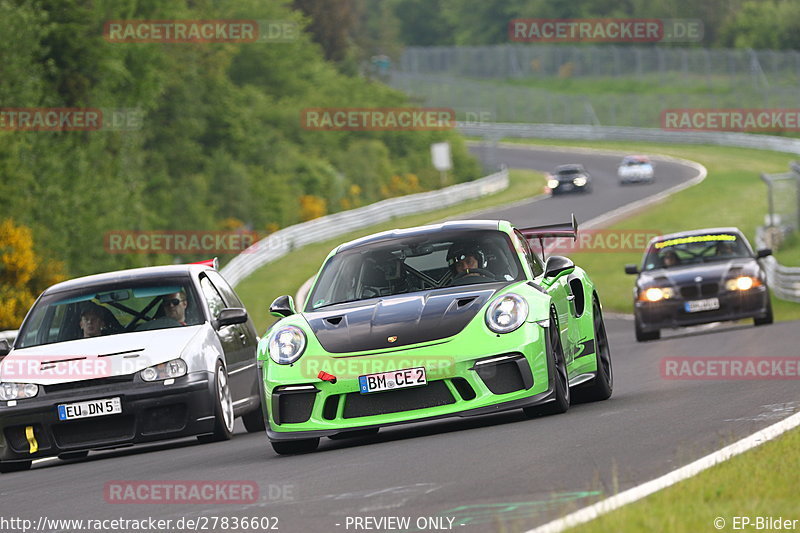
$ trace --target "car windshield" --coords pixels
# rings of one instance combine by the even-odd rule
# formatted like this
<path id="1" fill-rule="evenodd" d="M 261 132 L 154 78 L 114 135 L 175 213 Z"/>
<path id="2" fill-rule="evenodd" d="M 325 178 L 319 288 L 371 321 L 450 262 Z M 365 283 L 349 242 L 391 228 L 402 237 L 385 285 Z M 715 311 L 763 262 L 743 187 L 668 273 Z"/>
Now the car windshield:
<path id="1" fill-rule="evenodd" d="M 570 169 L 563 169 L 558 171 L 557 174 L 559 176 L 573 176 L 573 175 L 582 173 L 583 172 L 579 169 L 574 168 Z"/>
<path id="2" fill-rule="evenodd" d="M 156 282 L 116 284 L 84 287 L 78 289 L 44 295 L 36 304 L 25 321 L 19 333 L 16 348 L 24 348 L 90 337 L 114 335 L 137 331 L 161 329 L 199 324 L 206 320 L 198 307 L 195 292 L 185 279 L 177 280 L 160 280 Z"/>
<path id="3" fill-rule="evenodd" d="M 308 300 L 307 311 L 341 303 L 452 286 L 515 281 L 524 279 L 524 272 L 509 236 L 503 232 L 495 230 L 467 230 L 432 232 L 412 237 L 400 237 L 356 247 L 334 255 L 325 265 Z"/>
<path id="4" fill-rule="evenodd" d="M 716 261 L 724 261 L 736 258 L 752 257 L 749 247 L 741 236 L 734 233 L 721 233 L 719 234 L 697 235 L 673 238 L 651 244 L 646 254 L 644 270 L 650 270 L 660 268 L 674 268 L 683 266 Z"/>
<path id="5" fill-rule="evenodd" d="M 637 160 L 633 159 L 635 160 L 625 160 L 623 163 L 624 166 L 632 166 L 649 165 L 649 162 L 644 160 Z"/>

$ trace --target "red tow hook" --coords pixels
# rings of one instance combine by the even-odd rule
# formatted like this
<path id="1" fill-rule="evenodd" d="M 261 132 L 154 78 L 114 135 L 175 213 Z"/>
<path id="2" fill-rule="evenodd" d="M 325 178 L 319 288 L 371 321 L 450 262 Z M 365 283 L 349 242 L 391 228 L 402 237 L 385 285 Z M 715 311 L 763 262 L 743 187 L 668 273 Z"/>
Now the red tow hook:
<path id="1" fill-rule="evenodd" d="M 333 384 L 337 383 L 337 378 L 334 376 L 323 371 L 320 371 L 317 377 L 323 381 L 327 381 Z"/>

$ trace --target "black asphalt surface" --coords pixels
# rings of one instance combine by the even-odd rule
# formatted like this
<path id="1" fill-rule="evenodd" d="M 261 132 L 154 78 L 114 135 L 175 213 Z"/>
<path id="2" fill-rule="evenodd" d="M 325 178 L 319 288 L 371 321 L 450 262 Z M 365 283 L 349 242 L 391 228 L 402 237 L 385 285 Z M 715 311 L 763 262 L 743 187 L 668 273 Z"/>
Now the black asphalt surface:
<path id="1" fill-rule="evenodd" d="M 792 414 L 798 407 L 797 380 L 679 380 L 662 377 L 661 366 L 664 357 L 795 356 L 800 339 L 797 323 L 781 323 L 764 327 L 732 324 L 668 332 L 662 340 L 644 344 L 634 341 L 632 321 L 624 318 L 606 318 L 615 372 L 615 395 L 603 403 L 573 405 L 567 414 L 529 420 L 518 411 L 475 418 L 423 423 L 383 430 L 377 436 L 345 441 L 324 440 L 315 454 L 287 457 L 275 456 L 264 434 L 246 434 L 238 421 L 236 434 L 231 442 L 201 445 L 193 439 L 93 453 L 87 459 L 68 461 L 56 459 L 37 462 L 31 471 L 0 476 L 0 517 L 29 519 L 38 526 L 40 517 L 48 517 L 39 531 L 78 531 L 77 525 L 53 524 L 51 519 L 172 519 L 164 531 L 247 531 L 223 526 L 223 517 L 277 517 L 280 532 L 375 531 L 524 531 L 610 493 L 647 481 Z M 106 483 L 133 480 L 226 480 L 257 483 L 259 500 L 245 504 L 109 504 Z M 622 194 L 615 182 L 616 157 L 502 149 L 499 153 L 509 166 L 542 169 L 568 162 L 582 162 L 596 177 L 594 200 L 607 211 L 628 200 L 628 194 L 639 197 L 694 175 L 694 170 L 670 164 L 670 176 L 663 178 L 658 166 L 656 185 L 629 187 Z M 506 217 L 516 224 L 547 223 L 566 209 L 585 221 L 604 212 L 588 198 L 567 196 L 483 214 L 494 217 Z M 394 528 L 395 523 L 355 522 L 366 517 L 410 518 L 409 528 Z M 199 528 L 180 527 L 178 519 L 203 517 Z M 716 514 L 710 509 L 709 530 Z M 102 531 L 133 530 L 109 527 Z M 249 531 L 267 531 L 264 526 Z"/>

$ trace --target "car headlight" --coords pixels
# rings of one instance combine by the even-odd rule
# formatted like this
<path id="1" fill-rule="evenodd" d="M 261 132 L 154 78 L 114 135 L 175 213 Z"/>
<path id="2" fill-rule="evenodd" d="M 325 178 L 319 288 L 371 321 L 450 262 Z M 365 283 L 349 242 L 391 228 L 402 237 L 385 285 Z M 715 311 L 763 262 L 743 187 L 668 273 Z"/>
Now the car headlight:
<path id="1" fill-rule="evenodd" d="M 640 300 L 645 301 L 652 302 L 656 302 L 674 297 L 674 289 L 667 287 L 651 287 L 641 292 L 640 296 Z"/>
<path id="2" fill-rule="evenodd" d="M 28 383 L 0 383 L 0 400 L 5 401 L 30 398 L 37 396 L 39 389 L 39 385 Z"/>
<path id="3" fill-rule="evenodd" d="M 515 294 L 507 294 L 495 300 L 489 307 L 486 312 L 486 323 L 490 330 L 496 333 L 508 333 L 520 327 L 526 319 L 528 314 L 528 304 L 523 298 Z"/>
<path id="4" fill-rule="evenodd" d="M 557 188 L 559 185 L 560 184 L 558 180 L 554 179 L 550 179 L 547 183 L 548 187 L 552 189 Z"/>
<path id="5" fill-rule="evenodd" d="M 306 336 L 302 329 L 295 326 L 286 326 L 277 330 L 271 335 L 269 343 L 269 353 L 272 360 L 279 364 L 293 364 L 302 354 L 306 345 Z"/>
<path id="6" fill-rule="evenodd" d="M 582 186 L 586 185 L 587 181 L 586 177 L 580 176 L 582 177 L 578 177 L 573 180 L 574 185 L 578 186 Z"/>
<path id="7" fill-rule="evenodd" d="M 749 276 L 742 276 L 725 281 L 725 286 L 728 291 L 745 291 L 761 285 L 761 281 L 757 278 Z"/>
<path id="8" fill-rule="evenodd" d="M 181 359 L 175 359 L 164 363 L 145 368 L 140 373 L 143 380 L 149 382 L 170 379 L 184 376 L 187 372 L 187 366 L 185 361 Z"/>

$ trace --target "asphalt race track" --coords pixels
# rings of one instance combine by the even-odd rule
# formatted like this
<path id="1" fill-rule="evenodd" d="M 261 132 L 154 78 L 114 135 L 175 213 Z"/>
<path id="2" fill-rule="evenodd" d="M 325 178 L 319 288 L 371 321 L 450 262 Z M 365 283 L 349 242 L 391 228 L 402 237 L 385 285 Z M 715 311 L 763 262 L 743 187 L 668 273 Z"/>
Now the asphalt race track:
<path id="1" fill-rule="evenodd" d="M 376 436 L 344 441 L 323 440 L 318 453 L 283 458 L 274 454 L 264 434 L 246 434 L 239 421 L 233 441 L 202 446 L 193 439 L 93 453 L 86 459 L 67 461 L 56 459 L 38 461 L 30 472 L 3 475 L 0 490 L 2 516 L 30 519 L 36 524 L 41 516 L 51 519 L 173 519 L 171 531 L 189 531 L 174 525 L 182 517 L 208 517 L 206 531 L 223 517 L 278 517 L 279 532 L 356 531 L 354 517 L 411 517 L 407 531 L 525 531 L 602 496 L 647 481 L 792 414 L 798 407 L 797 384 L 790 380 L 679 380 L 662 378 L 660 362 L 666 357 L 792 356 L 800 340 L 797 323 L 780 323 L 762 328 L 733 324 L 667 333 L 662 340 L 643 344 L 634 341 L 632 320 L 607 318 L 615 375 L 615 393 L 608 402 L 574 405 L 567 414 L 528 421 L 520 412 L 418 424 L 384 430 Z M 620 188 L 615 181 L 618 156 L 500 148 L 497 156 L 511 167 L 548 170 L 560 163 L 582 162 L 595 178 L 593 194 L 569 195 L 482 213 L 481 218 L 506 218 L 519 225 L 565 220 L 571 210 L 583 221 L 693 177 L 696 171 L 676 163 L 658 163 L 655 185 Z M 105 500 L 105 483 L 123 480 L 224 480 L 256 482 L 260 500 L 247 504 L 111 504 Z M 46 522 L 40 531 L 77 530 Z M 391 529 L 379 526 L 370 521 L 371 531 Z M 709 513 L 709 530 L 716 514 Z"/>

